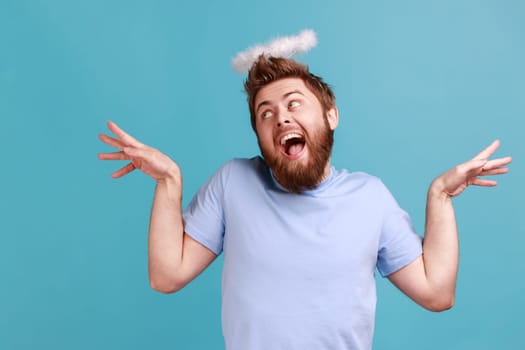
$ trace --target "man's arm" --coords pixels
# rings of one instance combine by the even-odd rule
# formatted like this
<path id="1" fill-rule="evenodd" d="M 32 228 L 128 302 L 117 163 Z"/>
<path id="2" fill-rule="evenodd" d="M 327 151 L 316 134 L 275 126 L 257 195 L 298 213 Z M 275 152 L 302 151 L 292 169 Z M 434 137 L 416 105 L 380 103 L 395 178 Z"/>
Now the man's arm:
<path id="1" fill-rule="evenodd" d="M 152 288 L 161 292 L 168 293 L 178 291 L 204 270 L 216 257 L 212 251 L 202 245 L 184 232 L 181 205 L 181 188 L 180 179 L 170 178 L 157 183 L 151 214 L 148 243 L 149 269 L 150 283 Z"/>
<path id="2" fill-rule="evenodd" d="M 455 167 L 434 180 L 429 189 L 427 199 L 425 233 L 423 243 L 423 254 L 410 264 L 388 276 L 391 282 L 420 305 L 432 311 L 443 311 L 453 306 L 454 300 L 459 258 L 458 237 L 452 198 L 460 194 L 470 185 L 494 187 L 498 183 L 493 180 L 480 179 L 479 176 L 497 175 L 507 173 L 509 169 L 504 167 L 512 161 L 511 157 L 487 160 L 499 146 L 499 141 L 495 141 L 471 160 Z"/>
<path id="3" fill-rule="evenodd" d="M 155 149 L 140 143 L 113 123 L 109 121 L 108 128 L 119 138 L 116 139 L 103 134 L 99 135 L 101 141 L 120 150 L 119 152 L 99 154 L 99 159 L 106 160 L 128 160 L 131 162 L 114 173 L 113 177 L 118 178 L 138 169 L 155 179 L 157 183 L 151 213 L 148 244 L 149 270 L 150 283 L 153 289 L 166 293 L 175 292 L 183 287 L 207 267 L 216 258 L 215 254 L 185 233 L 182 215 L 182 176 L 178 165 L 165 155 Z"/>

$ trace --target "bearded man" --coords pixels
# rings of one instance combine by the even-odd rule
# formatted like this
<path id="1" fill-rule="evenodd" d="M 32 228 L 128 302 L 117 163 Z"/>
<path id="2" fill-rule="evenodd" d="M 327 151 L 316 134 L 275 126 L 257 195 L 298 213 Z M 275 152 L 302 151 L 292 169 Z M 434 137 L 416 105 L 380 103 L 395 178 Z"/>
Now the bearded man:
<path id="1" fill-rule="evenodd" d="M 469 185 L 494 186 L 496 182 L 478 177 L 506 173 L 510 157 L 488 160 L 500 143 L 496 141 L 471 160 L 456 167 L 433 180 L 428 192 L 424 241 L 414 232 L 409 218 L 379 179 L 368 174 L 335 169 L 330 162 L 333 137 L 339 117 L 333 92 L 323 80 L 309 72 L 307 67 L 291 59 L 260 56 L 250 69 L 245 85 L 253 130 L 256 134 L 262 157 L 232 160 L 219 169 L 198 192 L 184 212 L 181 208 L 181 171 L 175 162 L 157 150 L 140 143 L 110 121 L 108 127 L 118 138 L 100 134 L 100 139 L 121 152 L 99 154 L 100 159 L 132 161 L 112 176 L 118 178 L 138 168 L 157 181 L 149 231 L 149 274 L 152 288 L 165 293 L 177 292 L 205 269 L 219 255 L 224 253 L 222 288 L 222 321 L 226 348 L 230 350 L 327 349 L 370 349 L 372 345 L 376 297 L 374 273 L 376 269 L 418 304 L 432 311 L 445 310 L 453 306 L 458 265 L 458 241 L 452 199 Z"/>

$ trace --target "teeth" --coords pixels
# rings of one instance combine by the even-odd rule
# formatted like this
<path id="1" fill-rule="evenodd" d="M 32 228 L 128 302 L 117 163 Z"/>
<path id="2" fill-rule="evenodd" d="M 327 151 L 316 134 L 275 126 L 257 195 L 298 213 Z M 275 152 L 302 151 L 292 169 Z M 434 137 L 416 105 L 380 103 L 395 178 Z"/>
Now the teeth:
<path id="1" fill-rule="evenodd" d="M 281 145 L 284 145 L 286 142 L 287 141 L 293 138 L 301 138 L 301 135 L 295 133 L 291 133 L 286 135 L 281 138 Z"/>

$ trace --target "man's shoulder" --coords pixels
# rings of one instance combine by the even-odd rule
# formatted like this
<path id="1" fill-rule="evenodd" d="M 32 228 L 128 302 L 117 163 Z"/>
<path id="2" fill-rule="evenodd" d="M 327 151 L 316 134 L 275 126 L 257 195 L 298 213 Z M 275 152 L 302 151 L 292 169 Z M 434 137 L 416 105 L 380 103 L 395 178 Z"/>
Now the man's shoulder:
<path id="1" fill-rule="evenodd" d="M 221 166 L 215 173 L 213 177 L 218 177 L 223 179 L 227 182 L 232 182 L 236 184 L 243 180 L 253 179 L 253 177 L 260 179 L 266 179 L 269 171 L 263 159 L 259 155 L 251 158 L 232 158 Z"/>
<path id="2" fill-rule="evenodd" d="M 363 171 L 350 171 L 346 169 L 339 169 L 341 170 L 336 170 L 329 187 L 341 194 L 360 193 L 365 193 L 374 197 L 388 191 L 382 180 L 377 176 L 368 173 Z"/>
<path id="3" fill-rule="evenodd" d="M 350 182 L 358 184 L 366 185 L 378 185 L 383 183 L 380 178 L 376 176 L 363 171 L 351 171 L 344 169 L 335 170 L 334 180 Z"/>
<path id="4" fill-rule="evenodd" d="M 380 181 L 379 177 L 376 176 L 372 174 L 362 171 L 351 171 L 343 168 L 335 171 L 342 176 L 350 178 L 355 180 L 372 181 Z"/>

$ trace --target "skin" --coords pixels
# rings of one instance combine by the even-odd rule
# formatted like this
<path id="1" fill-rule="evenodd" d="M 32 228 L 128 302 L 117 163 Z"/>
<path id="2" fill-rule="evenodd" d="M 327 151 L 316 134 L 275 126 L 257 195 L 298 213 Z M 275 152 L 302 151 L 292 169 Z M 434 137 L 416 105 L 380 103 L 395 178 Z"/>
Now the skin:
<path id="1" fill-rule="evenodd" d="M 431 184 L 427 196 L 425 231 L 423 245 L 423 254 L 413 262 L 389 276 L 390 281 L 416 302 L 422 306 L 432 311 L 441 311 L 451 308 L 454 303 L 459 257 L 458 236 L 452 198 L 461 194 L 469 185 L 492 187 L 497 185 L 496 180 L 489 180 L 478 178 L 482 176 L 497 175 L 508 173 L 507 165 L 513 160 L 509 157 L 487 160 L 496 151 L 500 144 L 498 139 L 470 160 L 455 167 L 436 178 Z"/>
<path id="2" fill-rule="evenodd" d="M 157 150 L 141 143 L 125 132 L 112 122 L 108 122 L 108 128 L 117 138 L 111 137 L 103 134 L 99 135 L 100 140 L 106 144 L 120 150 L 119 152 L 98 154 L 100 160 L 127 160 L 131 162 L 111 175 L 115 178 L 119 178 L 128 174 L 137 168 L 154 179 L 157 183 L 151 213 L 148 240 L 148 265 L 150 284 L 152 288 L 160 292 L 169 293 L 178 291 L 204 270 L 216 257 L 214 253 L 196 241 L 184 232 L 182 214 L 182 178 L 179 166 L 168 157 Z"/>
<path id="3" fill-rule="evenodd" d="M 284 162 L 294 169 L 300 166 L 310 170 L 314 167 L 309 165 L 309 161 L 315 151 L 309 147 L 309 143 L 305 143 L 303 150 L 296 155 L 288 155 L 281 144 L 281 140 L 284 136 L 294 134 L 300 135 L 311 140 L 317 137 L 316 133 L 325 127 L 324 114 L 330 130 L 334 130 L 338 124 L 338 112 L 335 106 L 324 112 L 316 96 L 309 90 L 301 79 L 291 78 L 280 80 L 267 85 L 259 91 L 255 99 L 255 124 L 259 145 L 265 156 L 270 155 Z M 318 183 L 327 177 L 330 171 L 330 161 L 322 165 L 324 169 Z M 279 182 L 286 187 L 284 183 L 276 175 Z"/>
<path id="4" fill-rule="evenodd" d="M 157 182 L 151 215 L 148 241 L 150 285 L 156 290 L 167 293 L 175 292 L 183 287 L 199 274 L 215 259 L 216 255 L 184 232 L 181 203 L 182 185 L 181 171 L 175 162 L 157 150 L 141 143 L 125 132 L 112 122 L 108 122 L 108 128 L 117 138 L 99 134 L 100 141 L 119 150 L 118 152 L 98 154 L 100 160 L 128 160 L 129 164 L 112 174 L 115 179 L 139 169 Z M 507 166 L 512 161 L 511 157 L 488 160 L 501 144 L 496 140 L 473 158 L 453 168 L 434 179 L 429 187 L 427 198 L 426 221 L 422 255 L 410 264 L 388 276 L 391 282 L 421 306 L 433 311 L 442 311 L 451 307 L 454 301 L 459 255 L 457 230 L 452 198 L 459 195 L 469 186 L 493 187 L 498 183 L 494 180 L 487 180 L 480 177 L 504 174 L 508 172 Z M 317 98 L 297 79 L 283 79 L 267 85 L 256 95 L 256 129 L 261 147 L 266 148 L 277 156 L 292 162 L 306 163 L 310 155 L 307 146 L 297 157 L 289 157 L 282 152 L 279 139 L 289 130 L 310 135 L 323 125 L 323 111 Z M 325 113 L 330 128 L 334 130 L 338 123 L 338 113 L 335 106 Z M 330 164 L 329 160 L 325 167 L 324 177 L 328 175 Z"/>

